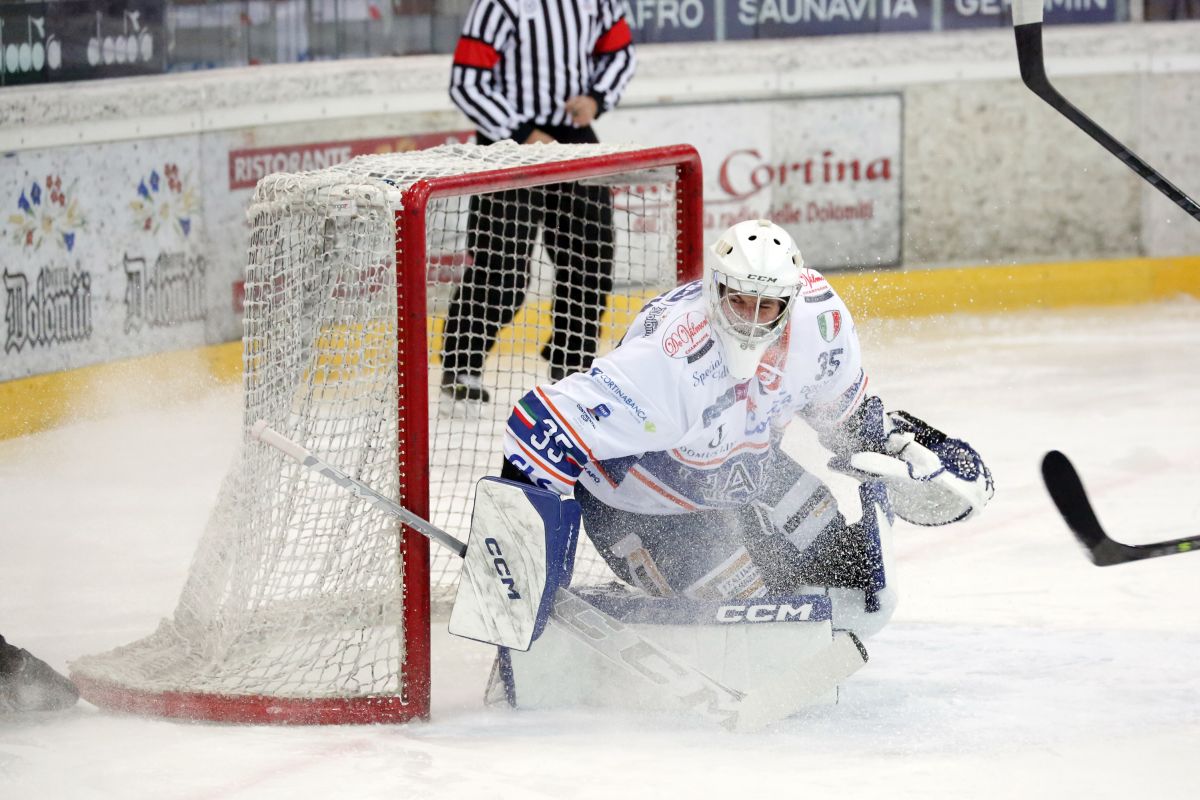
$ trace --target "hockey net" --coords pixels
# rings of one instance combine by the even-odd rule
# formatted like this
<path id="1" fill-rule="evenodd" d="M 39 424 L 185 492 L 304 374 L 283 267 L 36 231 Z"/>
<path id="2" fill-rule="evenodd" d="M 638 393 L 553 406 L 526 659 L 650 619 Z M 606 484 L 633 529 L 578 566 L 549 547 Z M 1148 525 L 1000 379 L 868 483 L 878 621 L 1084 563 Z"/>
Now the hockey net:
<path id="1" fill-rule="evenodd" d="M 564 246 L 535 223 L 567 191 L 612 209 L 612 290 L 601 323 L 600 354 L 614 345 L 646 299 L 700 272 L 701 192 L 700 162 L 691 147 L 501 145 L 458 145 L 357 159 L 316 173 L 268 175 L 258 186 L 249 214 L 251 236 L 245 288 L 244 355 L 245 428 L 260 420 L 462 540 L 468 533 L 475 481 L 500 470 L 503 428 L 515 400 L 550 374 L 541 352 L 550 335 L 556 265 L 553 249 Z M 460 562 L 365 502 L 247 438 L 202 537 L 174 615 L 141 641 L 72 663 L 72 674 L 86 699 L 104 707 L 159 715 L 227 721 L 321 723 L 397 721 L 429 714 L 431 614 L 450 607 Z M 442 390 L 442 335 L 449 305 L 465 269 L 485 255 L 468 247 L 468 217 L 482 200 L 516 205 L 500 213 L 532 224 L 525 301 L 487 356 L 481 377 L 491 402 L 456 398 Z M 582 536 L 574 582 L 597 584 L 612 576 Z M 487 244 L 512 254 L 528 231 L 514 224 Z M 580 226 L 569 235 L 595 236 L 595 227 Z"/>

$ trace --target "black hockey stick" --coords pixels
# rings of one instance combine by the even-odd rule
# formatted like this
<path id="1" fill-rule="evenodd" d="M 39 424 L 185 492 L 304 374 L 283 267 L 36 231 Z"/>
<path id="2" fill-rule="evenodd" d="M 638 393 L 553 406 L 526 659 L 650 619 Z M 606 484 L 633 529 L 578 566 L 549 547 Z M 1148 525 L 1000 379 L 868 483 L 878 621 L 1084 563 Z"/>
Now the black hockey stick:
<path id="1" fill-rule="evenodd" d="M 1200 205 L 1112 136 L 1060 94 L 1050 82 L 1045 72 L 1042 39 L 1043 0 L 1014 0 L 1012 6 L 1014 28 L 1019 65 L 1022 79 L 1029 89 L 1179 206 L 1192 217 L 1200 221 Z"/>
<path id="2" fill-rule="evenodd" d="M 1098 566 L 1108 566 L 1150 558 L 1200 550 L 1200 536 L 1196 536 L 1140 545 L 1123 544 L 1110 538 L 1102 528 L 1091 506 L 1079 475 L 1067 457 L 1061 452 L 1053 450 L 1044 455 L 1042 466 L 1043 479 L 1050 495 L 1067 524 L 1084 547 L 1093 563 Z"/>

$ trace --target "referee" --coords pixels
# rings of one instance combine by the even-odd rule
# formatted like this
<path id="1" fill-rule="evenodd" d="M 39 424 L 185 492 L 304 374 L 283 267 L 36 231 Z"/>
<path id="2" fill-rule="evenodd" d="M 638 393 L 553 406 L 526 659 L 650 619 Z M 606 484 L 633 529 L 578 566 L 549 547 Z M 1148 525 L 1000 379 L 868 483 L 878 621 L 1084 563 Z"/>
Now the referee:
<path id="1" fill-rule="evenodd" d="M 549 362 L 552 381 L 589 366 L 597 348 L 600 318 L 612 287 L 613 232 L 611 195 L 603 188 L 569 183 L 471 197 L 467 246 L 472 259 L 453 295 L 444 331 L 442 391 L 456 400 L 489 401 L 480 376 L 500 329 L 510 323 L 523 302 L 530 269 L 529 256 L 537 234 L 555 265 L 552 333 L 540 354 Z M 597 143 L 591 121 L 616 106 L 635 69 L 636 57 L 621 0 L 473 0 L 454 54 L 449 91 L 453 103 L 475 123 L 477 143 L 486 145 L 507 139 L 526 144 L 555 141 L 570 144 Z"/>

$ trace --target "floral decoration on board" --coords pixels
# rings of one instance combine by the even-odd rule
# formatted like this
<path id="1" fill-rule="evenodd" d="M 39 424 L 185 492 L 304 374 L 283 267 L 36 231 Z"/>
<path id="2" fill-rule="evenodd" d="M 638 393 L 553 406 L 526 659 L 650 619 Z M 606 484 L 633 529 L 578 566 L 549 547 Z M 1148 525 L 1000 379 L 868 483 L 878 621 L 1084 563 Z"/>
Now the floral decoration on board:
<path id="1" fill-rule="evenodd" d="M 14 243 L 27 248 L 39 249 L 49 241 L 69 251 L 73 251 L 78 231 L 85 227 L 86 222 L 79 208 L 78 201 L 72 196 L 75 183 L 70 184 L 64 191 L 61 175 L 50 174 L 42 181 L 35 180 L 27 187 L 23 187 L 17 200 L 18 213 L 9 214 L 8 223 L 13 226 L 12 235 Z"/>
<path id="2" fill-rule="evenodd" d="M 170 224 L 184 239 L 190 235 L 192 217 L 198 206 L 194 188 L 186 184 L 180 176 L 178 164 L 168 163 L 163 166 L 161 174 L 156 168 L 141 179 L 137 187 L 137 198 L 130 203 L 139 230 L 157 233 L 164 224 Z"/>

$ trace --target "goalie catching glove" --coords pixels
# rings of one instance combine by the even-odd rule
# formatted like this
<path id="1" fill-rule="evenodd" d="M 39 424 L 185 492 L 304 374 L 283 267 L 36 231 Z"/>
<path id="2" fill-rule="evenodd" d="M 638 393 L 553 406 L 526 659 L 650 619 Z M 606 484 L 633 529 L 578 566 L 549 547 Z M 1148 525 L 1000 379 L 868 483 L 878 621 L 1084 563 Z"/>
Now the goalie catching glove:
<path id="1" fill-rule="evenodd" d="M 919 419 L 903 411 L 885 412 L 878 397 L 869 397 L 856 417 L 856 437 L 862 451 L 837 456 L 828 463 L 831 468 L 862 481 L 880 480 L 887 486 L 895 514 L 913 524 L 928 526 L 944 525 L 966 519 L 980 512 L 995 493 L 992 476 L 977 452 L 967 443 L 950 437 Z"/>

